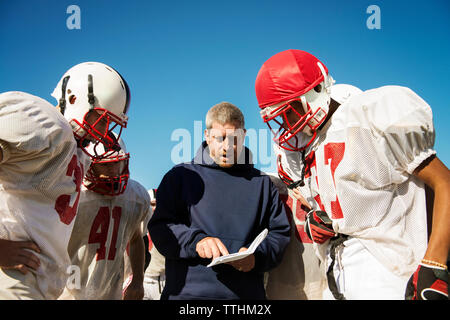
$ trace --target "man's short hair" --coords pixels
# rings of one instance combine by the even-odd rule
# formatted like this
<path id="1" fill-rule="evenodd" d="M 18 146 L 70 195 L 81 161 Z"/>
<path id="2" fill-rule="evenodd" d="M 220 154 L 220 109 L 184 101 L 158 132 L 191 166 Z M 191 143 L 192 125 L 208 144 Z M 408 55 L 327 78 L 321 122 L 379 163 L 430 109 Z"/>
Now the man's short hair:
<path id="1" fill-rule="evenodd" d="M 213 122 L 218 122 L 219 124 L 232 123 L 236 124 L 238 128 L 244 129 L 245 125 L 244 117 L 240 109 L 234 105 L 228 102 L 222 102 L 217 104 L 210 108 L 206 115 L 206 128 L 211 130 Z"/>

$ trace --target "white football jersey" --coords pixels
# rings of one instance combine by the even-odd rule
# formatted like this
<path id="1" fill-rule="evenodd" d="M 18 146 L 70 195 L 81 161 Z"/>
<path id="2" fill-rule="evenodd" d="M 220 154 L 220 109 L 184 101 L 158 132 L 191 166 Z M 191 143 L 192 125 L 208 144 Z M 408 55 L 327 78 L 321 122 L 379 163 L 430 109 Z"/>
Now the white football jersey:
<path id="1" fill-rule="evenodd" d="M 79 209 L 75 224 L 69 244 L 69 254 L 72 260 L 72 264 L 80 268 L 79 279 L 73 278 L 73 282 L 68 282 L 66 289 L 75 299 L 88 299 L 109 300 L 122 298 L 122 287 L 124 280 L 124 256 L 127 246 L 135 231 L 148 221 L 148 216 L 150 212 L 150 198 L 146 189 L 136 181 L 129 179 L 127 187 L 123 194 L 116 196 L 106 196 L 87 190 L 83 185 Z"/>
<path id="2" fill-rule="evenodd" d="M 432 111 L 428 104 L 408 88 L 396 86 L 384 86 L 352 97 L 339 107 L 306 151 L 306 185 L 310 189 L 309 202 L 314 204 L 315 208 L 325 210 L 332 220 L 334 231 L 358 238 L 371 254 L 387 268 L 399 276 L 408 277 L 414 272 L 426 249 L 427 237 L 426 206 L 424 183 L 411 174 L 421 163 L 435 153 L 433 149 L 435 135 L 432 118 Z"/>
<path id="3" fill-rule="evenodd" d="M 156 248 L 153 244 L 149 234 L 149 246 L 151 257 L 151 259 L 148 267 L 145 272 L 145 277 L 156 277 L 165 274 L 165 258 Z"/>
<path id="4" fill-rule="evenodd" d="M 38 97 L 22 92 L 8 92 L 0 94 L 0 145 L 4 157 L 0 164 L 0 238 L 18 241 L 32 240 L 40 247 L 42 254 L 35 253 L 42 263 L 36 272 L 37 283 L 42 294 L 46 299 L 56 299 L 61 293 L 67 278 L 67 268 L 70 264 L 67 248 L 79 202 L 81 184 L 85 169 L 91 160 L 77 147 L 70 125 L 59 111 L 48 102 Z"/>

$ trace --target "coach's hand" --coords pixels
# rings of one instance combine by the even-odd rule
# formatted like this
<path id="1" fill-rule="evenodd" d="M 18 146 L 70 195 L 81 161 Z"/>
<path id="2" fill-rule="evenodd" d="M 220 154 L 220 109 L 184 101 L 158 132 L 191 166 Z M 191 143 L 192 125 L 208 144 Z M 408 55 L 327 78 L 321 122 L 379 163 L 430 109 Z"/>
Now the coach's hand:
<path id="1" fill-rule="evenodd" d="M 21 273 L 26 274 L 29 272 L 29 269 L 37 270 L 40 265 L 40 261 L 38 257 L 30 251 L 41 252 L 40 248 L 32 241 L 15 241 L 0 239 L 0 267 L 6 269 L 18 269 Z"/>
<path id="2" fill-rule="evenodd" d="M 308 212 L 305 221 L 305 230 L 308 236 L 313 242 L 321 244 L 332 237 L 336 235 L 332 227 L 332 222 L 325 211 L 316 211 L 312 210 Z"/>
<path id="3" fill-rule="evenodd" d="M 243 272 L 248 272 L 252 270 L 254 268 L 255 264 L 255 256 L 252 254 L 244 258 L 226 263 L 232 266 L 237 270 Z M 248 250 L 248 248 L 244 247 L 243 247 L 238 251 L 240 252 L 244 252 Z"/>
<path id="4" fill-rule="evenodd" d="M 420 264 L 415 272 L 411 277 L 408 282 L 405 295 L 405 299 L 410 300 L 448 300 L 448 292 L 449 276 L 448 271 L 442 268 Z"/>
<path id="5" fill-rule="evenodd" d="M 201 258 L 210 258 L 214 259 L 223 255 L 228 255 L 229 253 L 227 249 L 220 239 L 213 237 L 206 237 L 199 241 L 196 246 L 196 251 Z"/>

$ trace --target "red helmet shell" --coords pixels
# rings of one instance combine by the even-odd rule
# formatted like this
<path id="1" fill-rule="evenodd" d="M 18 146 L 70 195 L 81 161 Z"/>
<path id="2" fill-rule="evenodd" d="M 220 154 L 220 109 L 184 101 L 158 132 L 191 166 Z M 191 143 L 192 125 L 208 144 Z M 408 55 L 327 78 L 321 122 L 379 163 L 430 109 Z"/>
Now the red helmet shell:
<path id="1" fill-rule="evenodd" d="M 316 86 L 321 82 L 324 81 L 324 77 L 317 63 L 320 62 L 328 75 L 328 69 L 314 55 L 304 51 L 291 49 L 276 54 L 267 60 L 260 69 L 256 78 L 255 87 L 256 95 L 260 108 L 264 108 L 285 101 L 301 96 Z"/>

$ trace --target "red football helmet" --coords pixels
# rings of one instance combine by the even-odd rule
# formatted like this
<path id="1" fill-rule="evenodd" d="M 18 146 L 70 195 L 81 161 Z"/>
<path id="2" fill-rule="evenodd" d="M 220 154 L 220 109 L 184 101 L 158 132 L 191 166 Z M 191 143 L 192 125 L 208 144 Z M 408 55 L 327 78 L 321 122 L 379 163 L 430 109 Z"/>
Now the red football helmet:
<path id="1" fill-rule="evenodd" d="M 92 158 L 93 161 L 86 174 L 83 183 L 86 188 L 100 194 L 114 196 L 122 194 L 126 189 L 129 178 L 129 162 L 130 154 L 126 152 L 126 148 L 123 141 L 120 137 L 116 145 L 116 151 L 105 158 L 100 159 L 96 158 Z M 92 144 L 87 148 L 94 148 Z"/>
<path id="2" fill-rule="evenodd" d="M 263 120 L 269 127 L 274 135 L 273 140 L 283 148 L 292 151 L 302 151 L 315 139 L 317 129 L 324 121 L 327 115 L 330 101 L 330 89 L 334 81 L 328 73 L 328 69 L 314 56 L 304 51 L 291 49 L 274 55 L 263 64 L 256 78 L 255 89 Z M 295 121 L 289 121 L 288 116 L 292 111 L 297 116 Z M 303 108 L 302 112 L 293 107 L 295 100 Z M 279 128 L 273 128 L 272 121 L 278 124 Z M 309 136 L 305 142 L 305 135 Z"/>

